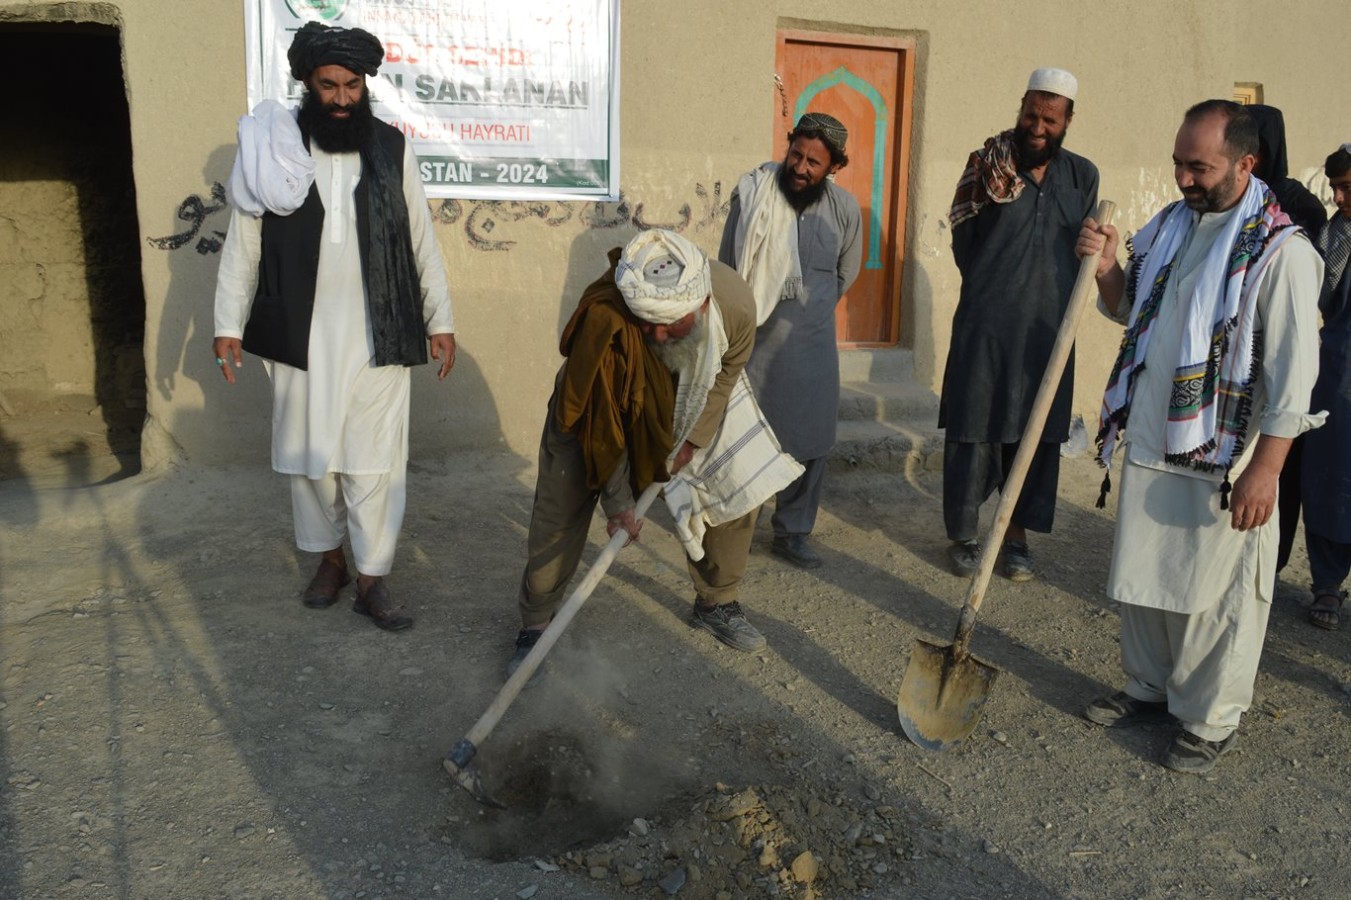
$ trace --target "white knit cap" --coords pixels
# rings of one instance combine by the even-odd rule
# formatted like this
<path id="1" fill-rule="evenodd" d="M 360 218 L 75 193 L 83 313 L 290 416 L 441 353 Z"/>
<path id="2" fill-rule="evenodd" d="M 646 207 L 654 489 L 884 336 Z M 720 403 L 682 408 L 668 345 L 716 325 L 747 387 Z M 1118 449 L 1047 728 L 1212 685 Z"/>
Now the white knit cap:
<path id="1" fill-rule="evenodd" d="M 711 275 L 706 254 L 691 241 L 669 230 L 653 229 L 641 233 L 631 240 L 623 251 L 616 270 L 615 281 L 630 311 L 644 321 L 664 325 L 676 322 L 699 308 L 711 292 Z"/>
<path id="2" fill-rule="evenodd" d="M 1036 91 L 1060 95 L 1072 100 L 1076 98 L 1078 85 L 1075 76 L 1066 70 L 1055 68 L 1039 68 L 1032 73 L 1027 86 L 1027 91 Z"/>

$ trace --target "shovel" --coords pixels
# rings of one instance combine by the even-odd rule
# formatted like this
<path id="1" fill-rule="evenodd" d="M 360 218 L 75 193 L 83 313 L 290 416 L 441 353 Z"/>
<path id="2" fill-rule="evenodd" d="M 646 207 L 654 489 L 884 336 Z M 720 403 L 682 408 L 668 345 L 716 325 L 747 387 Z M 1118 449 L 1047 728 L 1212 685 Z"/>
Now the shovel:
<path id="1" fill-rule="evenodd" d="M 1001 491 L 1000 499 L 962 608 L 951 646 L 944 647 L 918 638 L 902 680 L 896 704 L 902 729 L 912 742 L 927 750 L 947 750 L 969 736 L 979 721 L 1000 669 L 969 654 L 969 644 L 977 615 L 1015 507 L 1075 339 L 1078 324 L 1095 286 L 1095 276 L 1100 254 L 1084 258 L 1016 454 Z M 1115 204 L 1102 200 L 1094 216 L 1099 224 L 1110 224 L 1115 214 Z"/>
<path id="2" fill-rule="evenodd" d="M 487 709 L 464 737 L 455 744 L 443 760 L 444 769 L 481 804 L 498 808 L 507 808 L 486 791 L 479 772 L 471 765 L 480 745 L 490 734 L 596 587 L 619 552 L 629 540 L 628 532 L 621 529 L 613 535 L 583 579 L 570 594 L 515 673 L 505 683 Z M 662 483 L 652 482 L 638 499 L 634 511 L 635 518 L 643 517 L 662 487 Z"/>

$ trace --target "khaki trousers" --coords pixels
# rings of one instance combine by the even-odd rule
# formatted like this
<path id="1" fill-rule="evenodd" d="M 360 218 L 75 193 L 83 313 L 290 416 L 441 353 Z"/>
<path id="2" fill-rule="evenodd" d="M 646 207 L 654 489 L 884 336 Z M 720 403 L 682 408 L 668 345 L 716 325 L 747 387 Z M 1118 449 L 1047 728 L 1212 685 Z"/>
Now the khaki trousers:
<path id="1" fill-rule="evenodd" d="M 581 559 L 600 492 L 586 487 L 584 459 L 576 437 L 557 428 L 552 399 L 540 443 L 537 483 L 528 536 L 527 560 L 519 591 L 518 603 L 524 628 L 546 624 L 557 611 Z M 697 562 L 687 559 L 687 566 L 696 591 L 697 600 L 709 605 L 735 601 L 740 580 L 744 577 L 758 509 L 728 523 L 707 529 L 703 542 L 705 557 Z"/>

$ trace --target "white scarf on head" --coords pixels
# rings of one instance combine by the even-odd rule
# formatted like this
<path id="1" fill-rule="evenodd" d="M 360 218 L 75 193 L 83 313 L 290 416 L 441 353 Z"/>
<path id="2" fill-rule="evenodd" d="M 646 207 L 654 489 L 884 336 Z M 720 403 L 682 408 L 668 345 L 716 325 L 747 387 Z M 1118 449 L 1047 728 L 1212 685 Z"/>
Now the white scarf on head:
<path id="1" fill-rule="evenodd" d="M 660 324 L 671 324 L 696 311 L 711 293 L 711 275 L 706 254 L 692 241 L 666 229 L 651 229 L 636 236 L 623 249 L 615 274 L 615 282 L 629 310 L 643 321 Z M 675 284 L 658 284 L 646 277 L 644 271 L 649 261 L 669 255 L 682 268 Z"/>
<path id="2" fill-rule="evenodd" d="M 771 496 L 795 481 L 805 469 L 783 450 L 759 408 L 744 370 L 738 377 L 729 396 L 723 421 L 709 445 L 696 451 L 690 462 L 668 481 L 662 492 L 675 523 L 677 534 L 690 558 L 697 561 L 704 557 L 702 541 L 708 527 L 726 523 L 755 510 Z M 689 371 L 679 371 L 675 410 L 675 448 L 680 449 L 703 412 L 729 344 L 716 298 L 709 304 L 701 350 Z"/>
<path id="3" fill-rule="evenodd" d="M 777 176 L 781 167 L 779 163 L 768 162 L 742 176 L 736 189 L 740 207 L 734 246 L 737 271 L 750 286 L 757 302 L 757 326 L 763 324 L 781 300 L 795 298 L 801 295 L 802 275 L 798 244 L 798 221 L 796 213 L 777 184 Z"/>
<path id="4" fill-rule="evenodd" d="M 264 100 L 255 107 L 251 114 L 240 117 L 238 125 L 238 149 L 227 187 L 227 195 L 232 204 L 245 214 L 257 218 L 269 211 L 285 217 L 303 205 L 314 178 L 315 164 L 304 144 L 294 111 L 286 109 L 275 100 Z"/>

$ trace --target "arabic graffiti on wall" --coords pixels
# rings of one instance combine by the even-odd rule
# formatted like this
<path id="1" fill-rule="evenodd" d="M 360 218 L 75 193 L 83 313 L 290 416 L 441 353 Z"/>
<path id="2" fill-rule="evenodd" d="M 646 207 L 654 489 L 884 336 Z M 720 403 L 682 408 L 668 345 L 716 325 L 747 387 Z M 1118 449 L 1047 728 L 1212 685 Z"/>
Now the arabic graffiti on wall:
<path id="1" fill-rule="evenodd" d="M 586 229 L 614 229 L 630 225 L 639 230 L 665 228 L 679 233 L 710 230 L 727 219 L 731 195 L 724 196 L 722 182 L 716 181 L 710 185 L 695 183 L 693 202 L 682 202 L 672 211 L 653 211 L 642 201 L 635 202 L 621 190 L 618 201 L 583 202 L 565 201 L 442 200 L 432 205 L 432 218 L 437 224 L 460 227 L 470 247 L 485 252 L 509 251 L 518 244 L 519 233 L 511 227 L 523 221 L 539 220 L 549 227 L 560 227 L 574 221 Z M 224 216 L 208 225 L 208 220 L 224 212 L 228 217 L 228 204 L 222 183 L 212 183 L 208 197 L 191 194 L 179 204 L 174 218 L 187 224 L 182 231 L 165 236 L 146 238 L 150 247 L 173 252 L 191 244 L 200 255 L 220 253 L 226 235 Z"/>

